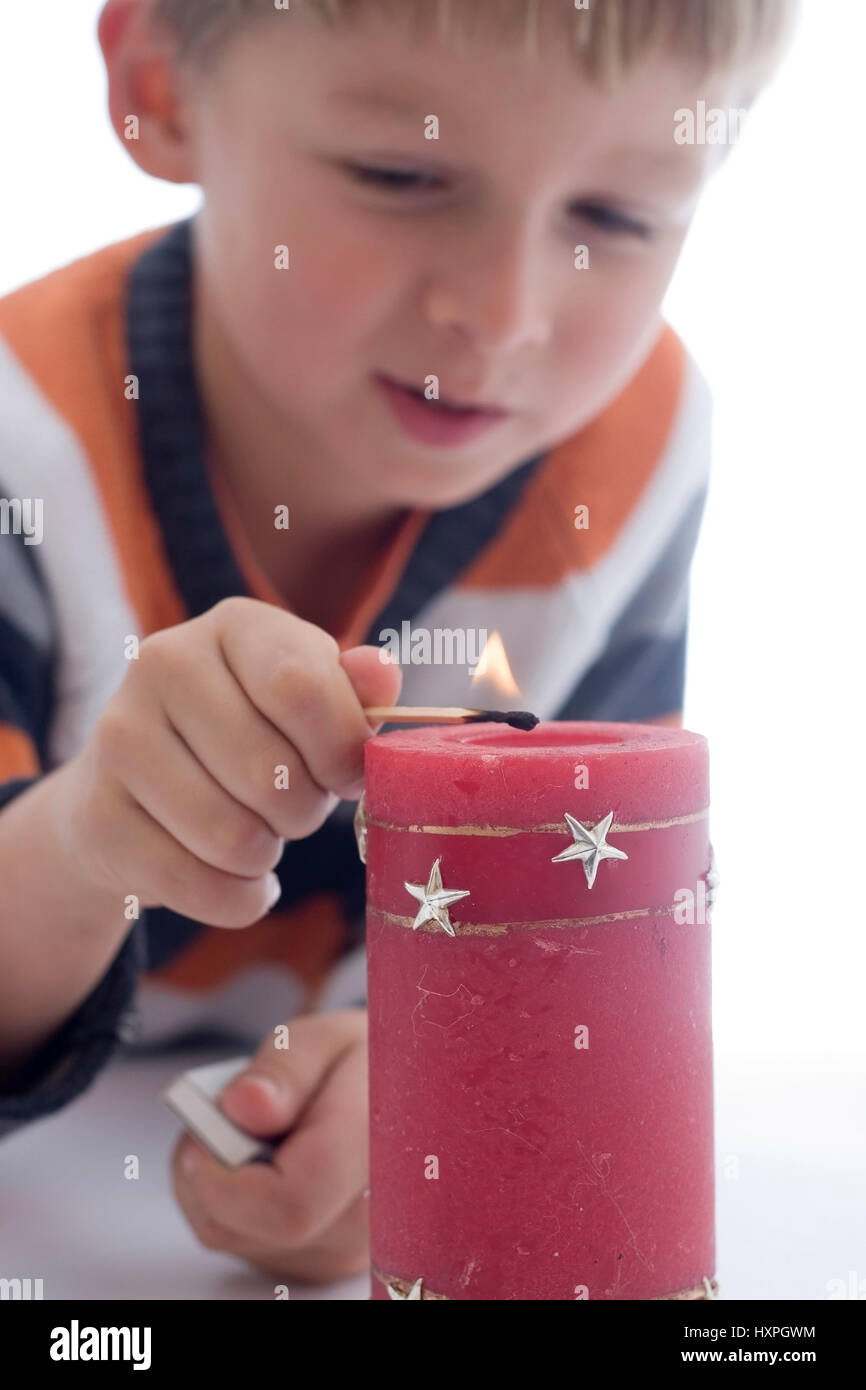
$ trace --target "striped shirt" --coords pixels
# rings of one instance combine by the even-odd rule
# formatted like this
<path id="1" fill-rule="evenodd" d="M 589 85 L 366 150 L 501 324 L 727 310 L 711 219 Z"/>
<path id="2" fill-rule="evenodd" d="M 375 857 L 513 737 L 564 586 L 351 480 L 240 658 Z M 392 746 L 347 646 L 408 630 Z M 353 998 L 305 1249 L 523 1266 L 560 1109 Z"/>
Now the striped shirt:
<path id="1" fill-rule="evenodd" d="M 207 424 L 197 390 L 191 338 L 191 226 L 187 222 L 106 248 L 0 300 L 0 808 L 81 749 L 127 670 L 128 642 L 202 614 L 226 597 L 243 594 L 288 608 L 255 563 L 208 458 Z M 680 723 L 684 689 L 689 572 L 708 488 L 710 410 L 706 384 L 670 327 L 664 326 L 647 360 L 620 395 L 587 426 L 550 450 L 525 460 L 487 491 L 458 506 L 435 512 L 411 510 L 333 631 L 342 649 L 364 642 L 396 648 L 404 664 L 401 703 L 501 706 L 475 650 L 460 651 L 455 633 L 501 637 L 523 706 L 543 717 Z M 353 805 L 342 801 L 315 834 L 287 845 L 278 870 L 283 896 L 268 917 L 244 931 L 219 930 L 159 908 L 143 912 L 93 992 L 12 1081 L 0 1082 L 0 1135 L 67 1104 L 86 1089 L 120 1044 L 139 1051 L 212 1036 L 254 1046 L 269 1028 L 297 1014 L 364 1000 L 364 872 L 353 835 Z"/>

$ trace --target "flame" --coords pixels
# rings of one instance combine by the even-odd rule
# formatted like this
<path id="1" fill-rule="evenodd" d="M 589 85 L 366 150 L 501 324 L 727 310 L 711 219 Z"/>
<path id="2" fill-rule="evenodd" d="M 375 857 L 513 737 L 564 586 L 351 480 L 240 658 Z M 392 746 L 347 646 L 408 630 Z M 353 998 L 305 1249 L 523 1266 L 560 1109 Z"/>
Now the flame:
<path id="1" fill-rule="evenodd" d="M 481 679 L 486 680 L 497 693 L 503 697 L 520 695 L 520 691 L 512 672 L 501 636 L 498 631 L 494 631 L 488 639 L 482 652 L 472 679 L 473 684 Z"/>

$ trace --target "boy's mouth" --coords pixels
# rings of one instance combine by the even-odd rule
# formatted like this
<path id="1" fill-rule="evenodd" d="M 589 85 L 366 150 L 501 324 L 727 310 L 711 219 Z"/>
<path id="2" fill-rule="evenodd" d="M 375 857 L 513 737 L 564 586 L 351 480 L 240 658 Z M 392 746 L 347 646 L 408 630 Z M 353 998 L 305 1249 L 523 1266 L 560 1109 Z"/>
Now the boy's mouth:
<path id="1" fill-rule="evenodd" d="M 460 404 L 446 399 L 429 400 L 422 390 L 378 373 L 375 379 L 398 421 L 410 434 L 423 442 L 444 445 L 457 445 L 476 437 L 509 417 L 511 413 L 503 408 Z"/>

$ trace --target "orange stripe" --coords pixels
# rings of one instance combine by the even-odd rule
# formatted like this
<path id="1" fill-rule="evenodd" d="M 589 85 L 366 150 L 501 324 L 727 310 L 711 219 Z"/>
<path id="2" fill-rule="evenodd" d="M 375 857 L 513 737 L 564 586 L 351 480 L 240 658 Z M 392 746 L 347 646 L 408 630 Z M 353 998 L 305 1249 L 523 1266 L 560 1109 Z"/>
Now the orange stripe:
<path id="1" fill-rule="evenodd" d="M 186 616 L 163 550 L 161 536 L 146 486 L 137 435 L 137 403 L 125 398 L 125 378 L 129 372 L 125 333 L 126 282 L 134 262 L 166 229 L 147 232 L 93 254 L 20 289 L 0 300 L 0 331 L 44 398 L 71 428 L 89 460 L 128 597 L 139 618 L 145 634 L 180 621 Z"/>
<path id="2" fill-rule="evenodd" d="M 241 930 L 207 928 L 177 957 L 155 971 L 147 972 L 147 978 L 198 993 L 220 986 L 245 968 L 264 960 L 282 963 L 314 991 L 338 956 L 346 934 L 346 922 L 333 895 L 321 891 L 289 910 L 274 913 L 248 928 Z"/>
<path id="3" fill-rule="evenodd" d="M 572 573 L 592 567 L 609 549 L 654 473 L 670 433 L 682 387 L 686 358 L 682 343 L 667 325 L 646 363 L 617 399 L 589 425 L 554 448 L 527 485 L 521 505 L 514 510 L 495 543 L 461 575 L 461 586 L 484 588 L 510 587 L 551 588 Z M 589 506 L 589 529 L 575 529 L 575 506 Z"/>
<path id="4" fill-rule="evenodd" d="M 650 725 L 683 729 L 683 712 L 676 712 L 638 721 Z"/>
<path id="5" fill-rule="evenodd" d="M 361 644 L 365 639 L 370 625 L 378 613 L 382 611 L 395 592 L 427 522 L 432 515 L 431 511 L 417 509 L 410 511 L 401 523 L 394 538 L 375 561 L 358 593 L 351 597 L 337 627 L 337 639 L 342 650 Z"/>
<path id="6" fill-rule="evenodd" d="M 17 778 L 38 775 L 41 770 L 38 757 L 33 743 L 29 736 L 16 727 L 9 725 L 0 725 L 0 782 Z"/>
<path id="7" fill-rule="evenodd" d="M 283 609 L 289 608 L 282 596 L 268 578 L 258 561 L 254 550 L 236 514 L 232 497 L 224 478 L 216 463 L 210 450 L 205 450 L 205 462 L 209 483 L 226 537 L 250 595 L 257 599 Z"/>

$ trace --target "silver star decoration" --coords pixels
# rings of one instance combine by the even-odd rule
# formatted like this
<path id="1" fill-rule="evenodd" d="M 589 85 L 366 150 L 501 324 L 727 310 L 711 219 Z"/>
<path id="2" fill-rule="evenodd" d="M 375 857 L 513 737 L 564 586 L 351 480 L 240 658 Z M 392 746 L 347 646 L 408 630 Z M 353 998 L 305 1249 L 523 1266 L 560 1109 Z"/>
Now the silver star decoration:
<path id="1" fill-rule="evenodd" d="M 427 921 L 434 921 L 452 937 L 456 935 L 449 918 L 448 909 L 453 903 L 469 895 L 469 890 L 444 890 L 442 882 L 440 868 L 440 857 L 434 861 L 426 887 L 404 881 L 405 888 L 421 905 L 412 924 L 414 930 Z"/>
<path id="2" fill-rule="evenodd" d="M 417 1301 L 422 1301 L 422 1286 L 423 1278 L 419 1278 L 414 1284 L 408 1294 L 404 1294 L 396 1287 L 390 1284 L 387 1285 L 389 1295 L 392 1300 Z"/>
<path id="3" fill-rule="evenodd" d="M 607 858 L 625 860 L 629 857 L 626 853 L 606 843 L 606 837 L 613 819 L 613 810 L 593 828 L 586 827 L 567 812 L 563 813 L 573 836 L 573 843 L 564 850 L 552 858 L 551 863 L 577 859 L 582 861 L 588 886 L 591 890 L 595 881 L 598 865 Z"/>
<path id="4" fill-rule="evenodd" d="M 367 829 L 364 804 L 364 794 L 362 790 L 353 818 L 353 822 L 359 857 L 362 863 L 366 864 L 367 834 Z"/>

